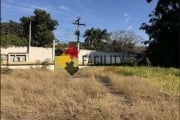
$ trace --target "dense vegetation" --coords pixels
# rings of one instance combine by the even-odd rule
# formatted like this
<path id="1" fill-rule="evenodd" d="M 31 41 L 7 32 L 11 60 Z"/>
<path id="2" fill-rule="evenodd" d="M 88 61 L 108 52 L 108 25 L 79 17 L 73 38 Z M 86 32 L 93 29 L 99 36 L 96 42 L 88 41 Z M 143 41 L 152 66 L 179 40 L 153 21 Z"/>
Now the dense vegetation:
<path id="1" fill-rule="evenodd" d="M 113 52 L 123 52 L 127 53 L 130 52 L 134 53 L 141 52 L 144 50 L 142 47 L 138 47 L 137 44 L 140 41 L 142 41 L 142 39 L 141 37 L 136 35 L 133 31 L 127 31 L 123 30 L 115 31 L 111 33 L 109 33 L 106 29 L 94 28 L 90 28 L 92 29 L 87 29 L 84 34 L 84 38 L 85 38 L 84 44 L 83 44 L 86 49 L 90 49 L 97 50 Z"/>
<path id="2" fill-rule="evenodd" d="M 91 28 L 92 29 L 87 29 L 85 32 L 83 37 L 85 38 L 85 47 L 88 49 L 101 50 L 105 47 L 106 47 L 108 41 L 109 43 L 110 39 L 110 35 L 107 31 L 106 29 L 102 30 L 98 28 L 97 29 Z"/>
<path id="3" fill-rule="evenodd" d="M 52 19 L 50 15 L 50 14 L 43 10 L 36 9 L 33 16 L 28 17 L 22 16 L 24 17 L 20 18 L 20 22 L 15 22 L 10 20 L 9 22 L 5 22 L 1 23 L 1 46 L 7 47 L 8 46 L 12 45 L 19 46 L 23 46 L 27 45 L 29 37 L 29 32 L 30 22 L 31 20 L 32 37 L 31 44 L 33 46 L 37 46 L 46 47 L 51 45 L 53 40 L 55 39 L 53 32 L 56 28 L 55 28 L 58 24 L 58 22 L 57 21 Z"/>
<path id="4" fill-rule="evenodd" d="M 150 60 L 151 60 L 153 65 L 165 66 L 168 67 L 172 66 L 176 67 L 180 67 L 180 1 L 178 0 L 159 0 L 153 12 L 149 15 L 150 19 L 149 18 L 149 23 L 143 23 L 141 27 L 141 29 L 145 30 L 145 31 L 149 36 L 149 41 L 146 41 L 149 45 L 146 52 L 147 56 L 149 56 Z M 153 0 L 147 0 L 149 2 Z"/>
<path id="5" fill-rule="evenodd" d="M 30 21 L 31 21 L 32 27 L 32 43 L 30 43 L 34 46 L 39 46 L 43 47 L 50 46 L 55 38 L 54 33 L 53 35 L 53 30 L 57 29 L 55 28 L 58 24 L 58 22 L 57 21 L 52 19 L 50 15 L 50 14 L 45 11 L 37 9 L 34 12 L 34 16 L 28 17 L 24 17 L 24 16 L 21 18 L 20 19 L 24 31 L 23 32 L 25 37 L 28 38 L 29 29 L 28 25 L 29 26 Z"/>

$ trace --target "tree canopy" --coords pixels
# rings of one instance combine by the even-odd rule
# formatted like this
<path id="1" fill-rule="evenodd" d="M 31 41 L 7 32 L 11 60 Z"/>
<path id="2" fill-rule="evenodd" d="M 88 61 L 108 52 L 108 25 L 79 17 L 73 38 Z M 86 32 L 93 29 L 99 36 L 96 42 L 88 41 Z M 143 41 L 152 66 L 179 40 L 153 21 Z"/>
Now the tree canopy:
<path id="1" fill-rule="evenodd" d="M 55 28 L 58 24 L 58 22 L 57 21 L 52 19 L 50 15 L 50 14 L 43 10 L 37 9 L 34 11 L 34 16 L 28 17 L 24 17 L 20 18 L 21 23 L 23 27 L 24 37 L 28 38 L 29 28 L 30 21 L 31 21 L 32 27 L 32 41 L 31 45 L 36 46 L 40 46 L 42 47 L 49 46 L 53 43 L 52 42 L 55 38 L 53 33 L 53 30 L 57 29 Z"/>
<path id="2" fill-rule="evenodd" d="M 10 34 L 6 34 L 8 35 L 1 35 L 1 46 L 6 47 L 15 45 L 13 46 L 23 46 L 27 45 L 27 39 L 23 37 L 20 37 L 16 35 Z"/>
<path id="3" fill-rule="evenodd" d="M 1 33 L 0 38 L 1 36 L 1 46 L 6 47 L 13 45 L 18 46 L 23 46 L 27 45 L 27 40 L 24 36 L 23 38 L 23 32 L 22 25 L 19 23 L 15 22 L 11 20 L 9 22 L 5 22 L 1 23 Z"/>
<path id="4" fill-rule="evenodd" d="M 11 20 L 9 22 L 5 22 L 1 23 L 1 35 L 14 34 L 12 35 L 22 36 L 23 35 L 23 31 L 22 26 L 20 23 L 15 22 Z"/>
<path id="5" fill-rule="evenodd" d="M 96 28 L 90 28 L 92 29 L 87 29 L 84 34 L 83 36 L 85 39 L 85 44 L 86 48 L 97 50 L 99 50 L 103 47 L 104 47 L 105 44 L 109 41 L 110 41 L 110 34 L 106 31 L 108 30 L 104 29 L 103 30 L 98 28 L 94 29 Z"/>
<path id="6" fill-rule="evenodd" d="M 119 30 L 121 31 L 116 31 L 112 32 L 111 39 L 112 37 L 112 44 L 111 42 L 112 51 L 115 52 L 136 52 L 137 47 L 136 46 L 137 42 L 141 41 L 142 39 L 141 37 L 137 35 L 132 31 Z"/>
<path id="7" fill-rule="evenodd" d="M 140 29 L 143 29 L 149 36 L 149 40 L 145 43 L 149 43 L 149 45 L 147 49 L 147 55 L 150 59 L 151 60 L 153 65 L 157 65 L 169 67 L 171 66 L 176 67 L 180 67 L 180 1 L 178 0 L 159 0 L 153 12 L 149 15 L 150 19 L 149 18 L 149 23 L 144 23 L 142 24 Z M 153 0 L 147 0 L 147 2 L 151 2 Z"/>
<path id="8" fill-rule="evenodd" d="M 1 38 L 2 38 L 1 42 L 1 46 L 5 46 L 6 47 L 10 45 L 20 46 L 24 46 L 27 45 L 28 41 L 29 31 L 29 25 L 31 20 L 31 30 L 32 36 L 31 45 L 34 46 L 42 47 L 46 47 L 50 46 L 55 38 L 53 32 L 53 30 L 55 30 L 58 23 L 57 21 L 52 19 L 50 14 L 43 10 L 37 9 L 35 10 L 34 11 L 34 15 L 29 17 L 26 17 L 24 16 L 20 18 L 20 23 L 15 22 L 11 20 L 9 22 L 5 22 L 1 23 Z"/>

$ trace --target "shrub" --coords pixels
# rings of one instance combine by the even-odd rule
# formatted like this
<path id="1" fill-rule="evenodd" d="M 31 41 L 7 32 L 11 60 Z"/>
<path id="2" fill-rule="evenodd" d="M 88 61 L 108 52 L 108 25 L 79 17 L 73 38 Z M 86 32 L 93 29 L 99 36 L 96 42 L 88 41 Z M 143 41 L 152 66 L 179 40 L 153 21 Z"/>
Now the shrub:
<path id="1" fill-rule="evenodd" d="M 126 59 L 125 59 L 123 63 L 123 65 L 127 65 L 134 66 L 138 64 L 138 60 L 134 57 L 130 57 Z"/>

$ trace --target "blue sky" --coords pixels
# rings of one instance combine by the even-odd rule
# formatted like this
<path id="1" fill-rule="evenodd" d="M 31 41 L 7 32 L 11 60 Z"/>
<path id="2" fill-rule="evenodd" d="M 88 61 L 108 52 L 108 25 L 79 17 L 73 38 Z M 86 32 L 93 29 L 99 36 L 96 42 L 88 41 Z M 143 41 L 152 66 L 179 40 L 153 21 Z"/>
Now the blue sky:
<path id="1" fill-rule="evenodd" d="M 76 41 L 76 36 L 73 34 L 76 28 L 72 23 L 77 17 L 81 17 L 80 22 L 85 23 L 86 26 L 80 28 L 81 32 L 81 36 L 80 40 L 83 41 L 83 34 L 86 29 L 90 29 L 92 27 L 97 28 L 106 29 L 110 32 L 121 30 L 129 30 L 133 31 L 138 35 L 142 36 L 145 39 L 149 39 L 145 32 L 139 29 L 140 25 L 144 22 L 148 22 L 148 15 L 155 7 L 157 0 L 155 0 L 150 4 L 146 3 L 146 0 L 1 0 L 1 16 L 2 22 L 12 20 L 18 22 L 20 17 L 25 16 L 29 16 L 33 15 L 34 9 L 41 9 L 45 10 L 50 13 L 52 18 L 58 21 L 59 25 L 54 32 L 56 38 L 62 42 Z"/>

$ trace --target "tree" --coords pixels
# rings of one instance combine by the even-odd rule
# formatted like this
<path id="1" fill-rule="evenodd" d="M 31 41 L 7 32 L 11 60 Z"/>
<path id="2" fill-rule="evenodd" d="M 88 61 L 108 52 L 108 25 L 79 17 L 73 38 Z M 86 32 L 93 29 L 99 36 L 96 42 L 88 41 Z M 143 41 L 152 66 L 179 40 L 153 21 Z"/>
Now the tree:
<path id="1" fill-rule="evenodd" d="M 1 38 L 1 46 L 6 47 L 15 45 L 13 46 L 23 46 L 27 45 L 27 39 L 23 38 L 24 37 L 19 37 L 16 35 L 10 34 L 6 34 L 8 35 L 2 35 L 0 36 Z"/>
<path id="2" fill-rule="evenodd" d="M 107 43 L 108 42 L 110 41 L 110 35 L 107 31 L 106 29 L 102 30 L 98 28 L 97 29 L 91 28 L 92 29 L 87 29 L 84 34 L 83 36 L 85 39 L 85 44 L 86 48 L 91 49 L 100 50 L 104 49 L 103 48 Z"/>
<path id="3" fill-rule="evenodd" d="M 112 36 L 112 40 L 111 47 L 113 52 L 136 52 L 137 48 L 136 46 L 137 42 L 142 40 L 142 38 L 141 37 L 136 35 L 133 31 L 126 31 L 122 30 L 120 31 L 116 31 L 112 33 L 111 38 Z"/>
<path id="4" fill-rule="evenodd" d="M 24 32 L 23 30 L 24 34 L 24 37 L 28 38 L 29 30 L 29 25 L 31 20 L 32 28 L 32 41 L 31 45 L 35 46 L 39 46 L 44 47 L 49 46 L 53 43 L 52 42 L 55 38 L 53 33 L 53 30 L 57 29 L 55 28 L 58 24 L 58 22 L 57 21 L 52 19 L 50 15 L 50 14 L 43 10 L 37 9 L 34 12 L 34 16 L 28 17 L 24 17 L 24 15 L 21 19 L 20 17 L 21 24 L 23 25 Z"/>
<path id="5" fill-rule="evenodd" d="M 180 1 L 178 0 L 159 0 L 154 10 L 149 16 L 150 17 L 148 25 L 147 23 L 143 23 L 140 28 L 141 29 L 145 30 L 145 32 L 149 35 L 149 39 L 146 43 L 150 44 L 149 45 L 146 51 L 147 56 L 148 56 L 151 61 L 153 65 L 158 65 L 168 67 L 172 66 L 175 67 L 180 67 L 180 19 Z M 147 2 L 151 2 L 153 0 L 147 0 Z"/>
<path id="6" fill-rule="evenodd" d="M 23 31 L 22 26 L 21 24 L 10 20 L 9 22 L 5 22 L 1 23 L 1 36 L 0 34 L 1 40 L 1 46 L 3 47 L 14 46 L 12 45 L 17 46 L 23 46 L 27 45 L 27 39 L 23 37 Z"/>
<path id="7" fill-rule="evenodd" d="M 20 23 L 15 22 L 11 20 L 9 22 L 5 22 L 1 23 L 1 35 L 13 34 L 14 35 L 21 37 L 23 35 L 23 31 L 22 26 Z"/>

